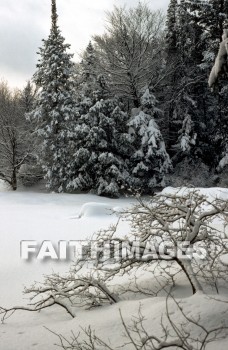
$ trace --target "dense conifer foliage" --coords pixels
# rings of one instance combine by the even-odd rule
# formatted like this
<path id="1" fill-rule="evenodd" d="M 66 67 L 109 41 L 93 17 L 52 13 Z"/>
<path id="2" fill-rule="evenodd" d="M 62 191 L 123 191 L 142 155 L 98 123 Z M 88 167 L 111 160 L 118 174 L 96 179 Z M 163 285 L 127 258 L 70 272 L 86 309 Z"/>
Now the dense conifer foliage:
<path id="1" fill-rule="evenodd" d="M 28 164 L 38 160 L 47 183 L 48 188 L 55 191 L 94 191 L 100 195 L 117 196 L 129 189 L 138 190 L 143 193 L 152 193 L 155 187 L 160 187 L 170 183 L 179 185 L 188 183 L 206 186 L 219 183 L 228 162 L 227 54 L 228 48 L 228 0 L 170 0 L 166 17 L 159 11 L 154 11 L 144 2 L 130 8 L 116 7 L 106 15 L 107 25 L 103 35 L 94 35 L 82 55 L 80 64 L 74 62 L 59 28 L 56 1 L 52 0 L 51 31 L 39 51 L 39 59 L 34 77 L 35 90 L 29 82 L 21 95 L 21 105 L 30 122 L 28 133 L 33 135 L 35 144 L 39 146 L 28 159 Z M 202 175 L 196 177 L 192 174 L 197 172 Z"/>

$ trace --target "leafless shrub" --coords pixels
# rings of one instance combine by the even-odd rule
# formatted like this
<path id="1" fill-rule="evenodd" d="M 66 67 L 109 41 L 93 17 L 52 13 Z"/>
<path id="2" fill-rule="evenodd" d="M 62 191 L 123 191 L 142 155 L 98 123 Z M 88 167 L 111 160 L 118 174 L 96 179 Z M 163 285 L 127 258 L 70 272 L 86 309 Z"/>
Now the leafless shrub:
<path id="1" fill-rule="evenodd" d="M 185 194 L 158 195 L 152 198 L 150 202 L 139 201 L 139 204 L 120 214 L 121 218 L 129 221 L 131 232 L 125 236 L 118 234 L 118 223 L 107 230 L 100 231 L 96 237 L 96 244 L 102 248 L 97 252 L 96 263 L 90 270 L 86 269 L 86 261 L 77 261 L 65 276 L 54 274 L 45 277 L 44 281 L 40 284 L 35 283 L 32 287 L 25 289 L 25 295 L 31 295 L 29 307 L 0 308 L 3 322 L 17 310 L 37 311 L 58 304 L 74 318 L 78 306 L 87 308 L 116 303 L 126 293 L 138 293 L 153 296 L 163 293 L 170 287 L 175 286 L 176 278 L 179 274 L 184 274 L 192 289 L 193 294 L 199 291 L 203 293 L 208 285 L 212 286 L 219 293 L 220 284 L 227 284 L 227 267 L 222 258 L 227 254 L 226 235 L 228 212 L 228 202 L 218 199 L 210 200 L 193 189 Z M 131 275 L 129 282 L 117 287 L 117 277 Z M 141 283 L 140 277 L 144 271 L 146 278 L 150 275 L 151 282 L 145 286 Z M 111 256 L 106 257 L 104 245 L 108 242 L 111 247 Z M 135 241 L 137 244 L 139 257 L 134 255 Z"/>
<path id="2" fill-rule="evenodd" d="M 14 313 L 15 311 L 20 310 L 35 312 L 56 305 L 62 307 L 73 319 L 76 315 L 77 307 L 83 307 L 90 308 L 102 305 L 106 303 L 112 304 L 118 302 L 118 297 L 113 294 L 101 280 L 98 276 L 94 277 L 95 273 L 80 275 L 81 266 L 78 263 L 77 268 L 77 272 L 75 269 L 65 276 L 61 276 L 58 274 L 53 274 L 45 277 L 44 281 L 41 283 L 36 283 L 29 288 L 25 288 L 24 293 L 26 295 L 31 295 L 29 306 L 17 306 L 9 308 L 0 307 L 0 312 L 2 323 Z"/>
<path id="3" fill-rule="evenodd" d="M 131 324 L 127 324 L 120 310 L 120 317 L 123 330 L 123 341 L 121 346 L 114 347 L 96 335 L 96 333 L 89 327 L 83 330 L 76 335 L 72 332 L 71 338 L 69 339 L 61 335 L 54 333 L 59 338 L 59 346 L 65 350 L 101 350 L 105 349 L 114 350 L 120 349 L 151 350 L 174 349 L 193 350 L 202 350 L 207 349 L 208 345 L 214 342 L 227 338 L 228 334 L 228 325 L 225 321 L 215 327 L 206 327 L 201 320 L 200 314 L 194 317 L 188 316 L 184 309 L 182 304 L 178 301 L 169 293 L 166 299 L 166 308 L 165 315 L 161 316 L 160 327 L 160 331 L 161 335 L 153 334 L 146 324 L 146 320 L 142 313 L 141 307 L 139 308 L 138 315 L 132 319 Z M 178 312 L 178 321 L 172 317 L 172 313 L 170 309 L 171 302 Z"/>

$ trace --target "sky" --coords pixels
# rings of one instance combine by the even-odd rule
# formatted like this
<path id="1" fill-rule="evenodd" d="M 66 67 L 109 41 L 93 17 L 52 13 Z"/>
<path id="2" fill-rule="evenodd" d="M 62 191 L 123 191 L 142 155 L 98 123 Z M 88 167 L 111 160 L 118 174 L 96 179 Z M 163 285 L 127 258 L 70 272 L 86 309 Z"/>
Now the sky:
<path id="1" fill-rule="evenodd" d="M 11 88 L 23 88 L 35 72 L 38 57 L 37 53 L 38 49 L 42 44 L 42 39 L 46 39 L 50 30 L 50 22 L 51 0 L 22 0 L 18 1 L 12 0 L 0 0 L 0 79 L 6 80 Z M 57 0 L 57 6 L 59 18 L 59 26 L 67 43 L 71 44 L 71 52 L 75 55 L 73 60 L 78 61 L 80 53 L 85 49 L 92 35 L 103 33 L 105 24 L 105 11 L 112 11 L 113 5 L 122 6 L 133 6 L 137 4 L 139 0 Z M 166 12 L 169 0 L 147 0 L 146 2 L 153 10 L 162 9 Z"/>

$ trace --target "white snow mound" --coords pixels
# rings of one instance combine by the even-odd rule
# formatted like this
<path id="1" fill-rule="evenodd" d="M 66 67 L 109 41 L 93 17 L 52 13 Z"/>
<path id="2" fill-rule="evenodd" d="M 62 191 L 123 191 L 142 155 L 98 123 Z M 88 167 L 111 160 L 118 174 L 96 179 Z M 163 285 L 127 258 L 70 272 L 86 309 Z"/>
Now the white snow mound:
<path id="1" fill-rule="evenodd" d="M 8 184 L 4 181 L 0 179 L 0 192 L 6 192 L 10 190 L 10 188 Z"/>
<path id="2" fill-rule="evenodd" d="M 115 214 L 115 212 L 118 212 L 122 209 L 118 207 L 113 207 L 113 206 L 107 203 L 89 202 L 84 204 L 83 204 L 77 218 L 88 217 L 106 216 L 109 215 L 109 216 Z"/>
<path id="3" fill-rule="evenodd" d="M 165 187 L 161 193 L 163 195 L 175 195 L 179 197 L 182 197 L 194 191 L 198 191 L 201 195 L 203 195 L 207 197 L 211 200 L 215 199 L 228 200 L 228 188 L 221 188 L 217 187 L 213 188 L 191 188 L 185 187 L 179 188 L 169 187 Z"/>

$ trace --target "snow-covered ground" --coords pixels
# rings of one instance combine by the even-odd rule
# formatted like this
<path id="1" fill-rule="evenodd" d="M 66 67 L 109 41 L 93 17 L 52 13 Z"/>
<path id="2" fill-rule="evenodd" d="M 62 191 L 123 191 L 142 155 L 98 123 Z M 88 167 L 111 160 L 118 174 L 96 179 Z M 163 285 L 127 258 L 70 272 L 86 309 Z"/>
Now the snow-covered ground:
<path id="1" fill-rule="evenodd" d="M 73 240 L 86 239 L 99 229 L 104 228 L 117 221 L 118 211 L 129 206 L 135 201 L 131 198 L 111 199 L 103 198 L 90 194 L 49 194 L 42 191 L 32 189 L 24 191 L 20 190 L 16 192 L 8 191 L 4 184 L 0 182 L 0 306 L 26 305 L 27 301 L 22 294 L 23 286 L 29 286 L 35 281 L 42 281 L 42 276 L 54 271 L 63 273 L 67 271 L 71 263 L 70 261 L 38 261 L 34 259 L 23 261 L 20 256 L 20 241 L 27 240 L 41 242 L 47 240 L 57 243 L 61 240 Z M 79 309 L 77 317 L 73 320 L 57 306 L 37 313 L 33 313 L 18 311 L 4 324 L 0 324 L 0 350 L 50 350 L 57 349 L 58 338 L 45 328 L 70 337 L 71 329 L 77 334 L 81 327 L 90 326 L 96 330 L 98 334 L 116 345 L 120 345 L 123 330 L 120 321 L 119 309 L 121 309 L 126 323 L 130 323 L 132 316 L 136 314 L 141 303 L 142 312 L 147 319 L 146 323 L 149 333 L 154 333 L 158 332 L 162 312 L 165 312 L 165 298 L 160 298 L 129 299 L 112 306 L 107 306 L 91 310 Z M 201 320 L 206 322 L 208 326 L 216 325 L 225 318 L 228 318 L 228 304 L 215 302 L 202 295 L 189 296 L 188 289 L 184 281 L 180 281 L 180 287 L 183 291 L 185 311 L 192 315 L 201 313 Z M 228 199 L 228 190 L 223 189 L 204 190 L 212 196 Z M 215 345 L 217 350 L 226 350 L 228 345 L 224 339 Z M 176 305 L 171 303 L 172 316 L 174 320 L 179 317 Z M 167 188 L 166 193 L 172 193 L 173 189 Z M 127 226 L 123 223 L 122 229 L 127 231 Z M 214 343 L 207 349 L 214 349 Z M 210 308 L 207 307 L 210 301 Z M 113 213 L 113 209 L 117 214 Z"/>

